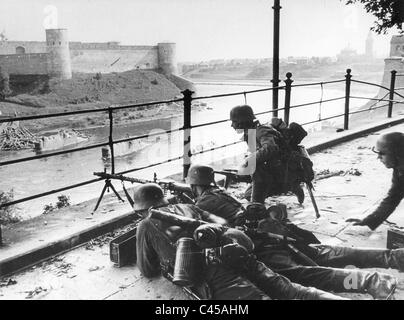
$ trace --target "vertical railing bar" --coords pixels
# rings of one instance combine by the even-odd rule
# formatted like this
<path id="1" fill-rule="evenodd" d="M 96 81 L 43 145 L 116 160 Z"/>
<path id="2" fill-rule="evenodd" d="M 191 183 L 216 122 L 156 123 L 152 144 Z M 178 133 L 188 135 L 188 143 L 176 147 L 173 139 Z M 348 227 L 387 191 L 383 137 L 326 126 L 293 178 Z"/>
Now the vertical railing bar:
<path id="1" fill-rule="evenodd" d="M 397 72 L 396 70 L 392 70 L 391 73 L 390 87 L 389 98 L 390 102 L 389 100 L 388 114 L 388 118 L 391 118 L 392 116 L 393 103 L 395 87 L 395 81 Z"/>
<path id="2" fill-rule="evenodd" d="M 289 72 L 285 74 L 287 79 L 285 80 L 284 81 L 286 85 L 285 90 L 285 94 L 284 113 L 284 122 L 287 124 L 285 125 L 289 125 L 290 108 L 291 92 L 291 86 L 293 82 L 292 78 L 291 80 L 292 75 L 293 74 Z"/>
<path id="3" fill-rule="evenodd" d="M 187 177 L 191 162 L 190 158 L 192 157 L 191 150 L 191 115 L 192 95 L 194 92 L 188 89 L 184 90 L 186 91 L 182 91 L 183 96 L 184 114 L 183 124 L 184 123 L 183 130 L 184 128 L 183 137 L 183 180 L 185 181 L 186 177 Z"/>
<path id="4" fill-rule="evenodd" d="M 278 117 L 278 96 L 279 92 L 277 88 L 280 82 L 279 77 L 279 49 L 280 27 L 280 11 L 282 7 L 280 5 L 280 0 L 274 0 L 273 11 L 274 9 L 273 38 L 273 61 L 272 65 L 273 69 L 272 74 L 272 81 L 271 79 L 273 89 L 272 94 L 272 103 L 273 117 Z"/>
<path id="5" fill-rule="evenodd" d="M 113 132 L 113 111 L 111 107 L 108 108 L 109 120 L 109 145 L 111 153 L 111 173 L 114 174 L 115 172 L 115 166 L 114 151 Z"/>
<path id="6" fill-rule="evenodd" d="M 346 80 L 345 95 L 345 102 L 344 121 L 344 130 L 348 130 L 349 126 L 349 111 L 350 95 L 351 77 L 351 69 L 347 69 L 346 71 L 347 73 L 345 76 Z"/>

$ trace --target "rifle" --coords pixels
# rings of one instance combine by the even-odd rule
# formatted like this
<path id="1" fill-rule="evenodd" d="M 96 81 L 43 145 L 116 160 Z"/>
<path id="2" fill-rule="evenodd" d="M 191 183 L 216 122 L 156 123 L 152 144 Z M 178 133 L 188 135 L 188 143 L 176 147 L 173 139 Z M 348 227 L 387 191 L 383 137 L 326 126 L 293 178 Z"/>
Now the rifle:
<path id="1" fill-rule="evenodd" d="M 306 244 L 294 238 L 289 237 L 264 231 L 259 231 L 255 229 L 247 228 L 245 231 L 246 234 L 251 237 L 254 238 L 258 237 L 262 239 L 269 238 L 275 240 L 277 243 L 285 245 L 288 250 L 299 259 L 304 262 L 305 265 L 310 266 L 317 266 L 319 265 L 309 257 L 310 253 L 314 253 L 315 250 Z M 269 245 L 269 250 L 271 250 L 271 245 Z"/>
<path id="2" fill-rule="evenodd" d="M 222 169 L 224 170 L 214 171 L 214 173 L 221 174 L 225 176 L 224 187 L 226 190 L 230 184 L 234 182 L 236 183 L 241 182 L 251 183 L 251 176 L 247 175 L 240 175 L 236 173 L 239 171 L 232 169 Z"/>
<path id="3" fill-rule="evenodd" d="M 314 208 L 316 214 L 316 218 L 319 218 L 320 216 L 319 209 L 318 209 L 316 201 L 313 194 L 314 187 L 311 181 L 310 177 L 307 176 L 306 171 L 302 167 L 304 174 L 304 181 L 306 185 L 308 191 Z M 302 157 L 307 159 L 312 163 L 308 153 L 304 146 L 300 145 L 298 147 L 298 151 L 299 153 Z"/>
<path id="4" fill-rule="evenodd" d="M 186 184 L 177 182 L 173 180 L 165 179 L 158 180 L 156 174 L 154 174 L 154 179 L 150 180 L 128 177 L 121 174 L 111 174 L 104 172 L 94 172 L 93 174 L 107 180 L 106 181 L 106 186 L 111 187 L 112 189 L 118 197 L 120 199 L 123 201 L 113 187 L 110 182 L 111 179 L 126 181 L 133 183 L 138 183 L 142 184 L 149 183 L 155 183 L 159 185 L 163 190 L 166 195 L 169 190 L 172 195 L 180 198 L 183 202 L 190 203 L 194 204 L 192 189 Z M 134 203 L 124 186 L 124 191 L 128 200 L 133 208 Z M 95 212 L 97 208 L 105 190 L 104 190 L 100 197 L 94 210 Z"/>
<path id="5" fill-rule="evenodd" d="M 150 214 L 150 218 L 154 218 L 171 224 L 174 225 L 190 229 L 195 229 L 204 224 L 207 224 L 208 222 L 182 216 L 172 213 L 165 212 L 161 210 L 150 208 L 149 210 Z"/>

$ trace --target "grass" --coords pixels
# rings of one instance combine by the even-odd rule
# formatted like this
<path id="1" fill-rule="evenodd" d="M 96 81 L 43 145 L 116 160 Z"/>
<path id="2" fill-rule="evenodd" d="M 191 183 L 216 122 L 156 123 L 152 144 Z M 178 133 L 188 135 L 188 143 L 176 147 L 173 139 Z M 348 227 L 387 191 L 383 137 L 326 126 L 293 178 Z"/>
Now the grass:
<path id="1" fill-rule="evenodd" d="M 22 219 L 16 211 L 16 207 L 14 206 L 6 206 L 8 207 L 1 208 L 0 211 L 0 224 L 5 225 L 18 222 L 22 220 Z M 9 203 L 7 202 L 13 201 L 14 197 L 14 190 L 12 189 L 9 191 L 0 191 L 0 204 Z"/>

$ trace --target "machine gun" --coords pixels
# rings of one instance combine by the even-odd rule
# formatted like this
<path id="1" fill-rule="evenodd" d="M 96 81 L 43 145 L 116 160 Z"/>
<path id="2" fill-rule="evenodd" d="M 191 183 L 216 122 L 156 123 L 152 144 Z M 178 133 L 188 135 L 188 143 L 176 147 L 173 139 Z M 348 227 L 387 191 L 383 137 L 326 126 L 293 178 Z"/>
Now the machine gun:
<path id="1" fill-rule="evenodd" d="M 226 190 L 231 183 L 235 183 L 242 182 L 251 183 L 251 176 L 247 175 L 240 175 L 236 173 L 239 171 L 232 169 L 224 169 L 220 171 L 214 171 L 214 173 L 224 175 L 225 177 L 224 183 L 224 187 Z"/>
<path id="2" fill-rule="evenodd" d="M 170 194 L 179 198 L 182 202 L 189 203 L 194 203 L 193 194 L 190 187 L 186 184 L 177 182 L 173 180 L 166 179 L 162 179 L 158 180 L 156 174 L 154 174 L 154 180 L 149 180 L 129 177 L 119 174 L 111 174 L 104 172 L 94 172 L 93 174 L 102 178 L 105 179 L 105 185 L 95 207 L 93 213 L 96 211 L 107 188 L 111 187 L 116 196 L 123 202 L 124 201 L 120 196 L 111 183 L 111 179 L 123 181 L 127 181 L 133 183 L 138 183 L 142 184 L 149 183 L 155 183 L 159 185 L 163 190 L 166 196 L 169 191 Z M 133 208 L 133 200 L 124 187 L 124 191 L 126 195 L 128 201 Z"/>

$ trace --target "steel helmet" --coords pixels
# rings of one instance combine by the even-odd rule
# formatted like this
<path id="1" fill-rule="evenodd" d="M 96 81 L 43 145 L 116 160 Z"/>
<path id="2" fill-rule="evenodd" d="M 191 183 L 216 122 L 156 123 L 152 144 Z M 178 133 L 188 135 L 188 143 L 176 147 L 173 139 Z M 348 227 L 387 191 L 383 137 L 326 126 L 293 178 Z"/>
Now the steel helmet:
<path id="1" fill-rule="evenodd" d="M 382 147 L 392 153 L 395 157 L 400 158 L 404 158 L 404 134 L 401 132 L 391 132 L 381 135 L 377 141 L 377 145 L 379 148 Z"/>
<path id="2" fill-rule="evenodd" d="M 146 183 L 139 186 L 135 188 L 133 199 L 134 201 L 134 205 L 133 210 L 143 210 L 148 209 L 153 206 L 157 206 L 161 205 L 168 204 L 168 202 L 164 195 L 162 188 L 158 185 L 153 183 Z"/>
<path id="3" fill-rule="evenodd" d="M 254 122 L 255 117 L 254 113 L 252 109 L 249 105 L 238 105 L 240 106 L 233 107 L 230 112 L 230 120 L 232 121 L 236 121 L 242 123 Z"/>
<path id="4" fill-rule="evenodd" d="M 204 165 L 194 165 L 189 168 L 187 179 L 188 184 L 193 185 L 206 185 L 208 186 L 212 184 L 215 184 L 214 175 L 214 171 L 212 167 Z"/>

